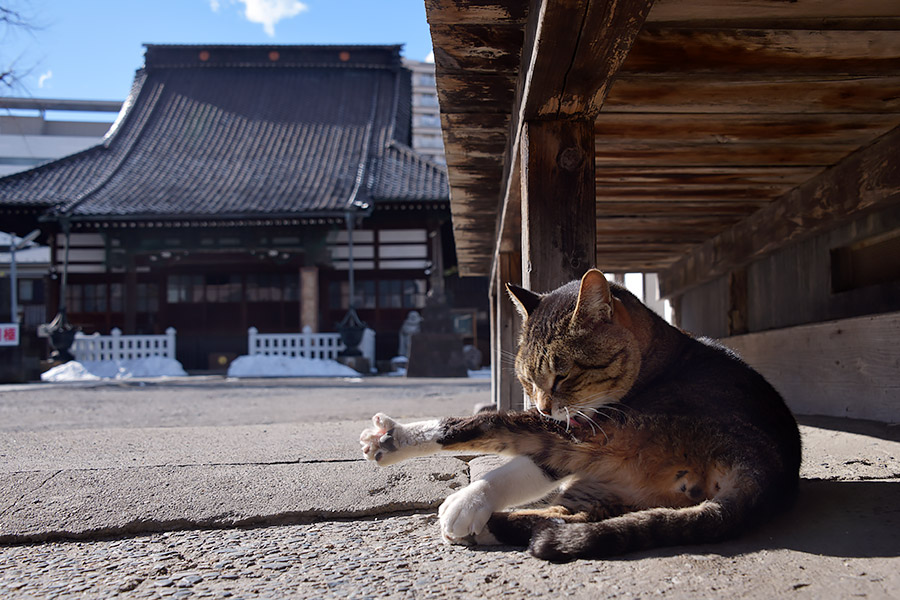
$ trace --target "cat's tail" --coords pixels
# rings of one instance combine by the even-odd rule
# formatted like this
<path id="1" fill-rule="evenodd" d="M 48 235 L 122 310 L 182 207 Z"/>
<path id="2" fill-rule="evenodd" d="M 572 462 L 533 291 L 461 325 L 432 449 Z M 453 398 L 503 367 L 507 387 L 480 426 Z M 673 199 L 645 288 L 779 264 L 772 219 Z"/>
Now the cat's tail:
<path id="1" fill-rule="evenodd" d="M 638 511 L 596 522 L 576 523 L 545 520 L 531 530 L 529 550 L 536 557 L 556 562 L 564 562 L 580 558 L 593 559 L 664 546 L 718 542 L 738 535 L 748 522 L 747 505 L 736 498 L 718 497 L 697 505 L 683 508 L 655 508 Z"/>

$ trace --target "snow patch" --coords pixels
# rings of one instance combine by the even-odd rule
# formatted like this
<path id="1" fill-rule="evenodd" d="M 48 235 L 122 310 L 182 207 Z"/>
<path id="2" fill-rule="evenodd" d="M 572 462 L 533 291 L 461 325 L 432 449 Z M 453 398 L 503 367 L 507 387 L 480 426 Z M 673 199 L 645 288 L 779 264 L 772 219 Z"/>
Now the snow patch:
<path id="1" fill-rule="evenodd" d="M 262 355 L 245 356 L 237 357 L 230 365 L 228 371 L 228 377 L 359 377 L 359 373 L 353 369 L 334 360 Z"/>
<path id="2" fill-rule="evenodd" d="M 106 379 L 119 379 L 187 376 L 182 366 L 177 360 L 156 356 L 146 358 L 111 361 L 72 361 L 54 367 L 41 375 L 43 381 L 57 382 L 64 381 L 84 381 Z"/>

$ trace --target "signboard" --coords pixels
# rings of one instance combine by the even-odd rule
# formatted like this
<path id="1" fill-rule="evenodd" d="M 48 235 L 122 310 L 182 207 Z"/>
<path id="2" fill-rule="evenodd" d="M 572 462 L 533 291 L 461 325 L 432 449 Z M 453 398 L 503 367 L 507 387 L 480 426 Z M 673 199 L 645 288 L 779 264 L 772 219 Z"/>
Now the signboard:
<path id="1" fill-rule="evenodd" d="M 0 323 L 0 346 L 19 346 L 19 325 L 14 323 Z"/>

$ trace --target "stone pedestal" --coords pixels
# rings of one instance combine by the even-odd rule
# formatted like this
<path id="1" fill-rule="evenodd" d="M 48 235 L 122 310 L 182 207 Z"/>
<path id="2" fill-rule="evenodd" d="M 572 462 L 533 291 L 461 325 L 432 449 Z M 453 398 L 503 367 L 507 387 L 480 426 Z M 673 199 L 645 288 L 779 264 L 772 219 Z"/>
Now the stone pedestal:
<path id="1" fill-rule="evenodd" d="M 407 377 L 467 377 L 468 375 L 463 348 L 459 335 L 452 333 L 444 333 L 423 331 L 411 337 L 410 355 L 407 370 Z"/>
<path id="2" fill-rule="evenodd" d="M 367 375 L 370 373 L 370 364 L 368 359 L 364 356 L 339 356 L 335 359 L 340 363 L 345 365 L 355 370 L 360 374 Z"/>

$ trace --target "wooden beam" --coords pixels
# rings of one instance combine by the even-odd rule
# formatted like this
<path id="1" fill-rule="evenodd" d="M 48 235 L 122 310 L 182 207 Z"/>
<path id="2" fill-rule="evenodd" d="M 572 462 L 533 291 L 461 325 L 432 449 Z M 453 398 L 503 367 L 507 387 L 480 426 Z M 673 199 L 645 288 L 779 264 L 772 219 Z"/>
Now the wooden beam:
<path id="1" fill-rule="evenodd" d="M 783 0 L 657 0 L 647 20 L 654 23 L 691 21 L 708 23 L 713 22 L 725 22 L 754 21 L 767 20 L 771 22 L 788 23 L 796 20 L 849 19 L 888 17 L 900 17 L 900 5 L 894 0 L 855 0 L 851 2 L 827 0 L 792 0 L 787 2 Z"/>
<path id="2" fill-rule="evenodd" d="M 527 80 L 527 94 L 522 97 L 525 119 L 559 118 L 591 116 L 599 112 L 613 77 L 624 61 L 648 13 L 653 0 L 620 0 L 615 2 L 593 0 L 558 0 L 553 2 L 543 2 L 539 12 L 529 17 L 539 19 L 532 48 L 532 57 L 527 69 L 521 73 Z"/>
<path id="3" fill-rule="evenodd" d="M 503 240 L 502 233 L 511 210 L 510 189 L 519 185 L 518 178 L 514 180 L 514 165 L 521 162 L 523 127 L 526 120 L 563 118 L 578 119 L 592 118 L 600 111 L 612 81 L 640 30 L 654 0 L 532 0 L 528 13 L 507 148 L 504 155 L 504 170 L 493 262 L 495 266 Z"/>
<path id="4" fill-rule="evenodd" d="M 541 292 L 549 291 L 570 280 L 578 278 L 595 263 L 596 227 L 594 190 L 593 123 L 587 119 L 580 121 L 540 121 L 527 123 L 522 135 L 521 192 L 523 284 L 526 288 Z"/>
<path id="5" fill-rule="evenodd" d="M 720 113 L 702 114 L 614 112 L 607 108 L 597 116 L 595 122 L 595 137 L 603 145 L 634 143 L 669 145 L 674 144 L 706 144 L 714 142 L 726 146 L 733 144 L 809 143 L 852 144 L 856 147 L 890 131 L 900 123 L 900 115 L 887 113 L 821 114 L 794 114 L 750 113 L 734 114 Z"/>
<path id="6" fill-rule="evenodd" d="M 425 0 L 426 11 L 429 23 L 433 27 L 440 24 L 521 24 L 525 22 L 528 7 L 527 3 L 515 0 Z"/>
<path id="7" fill-rule="evenodd" d="M 900 38 L 895 31 L 872 31 L 751 29 L 665 28 L 647 26 L 640 32 L 619 74 L 660 74 L 668 76 L 677 73 L 714 73 L 718 76 L 753 73 L 756 78 L 762 75 L 818 74 L 877 75 L 882 76 L 900 74 Z"/>
<path id="8" fill-rule="evenodd" d="M 866 212 L 900 203 L 900 127 L 898 127 L 869 146 L 853 154 L 820 175 L 796 188 L 779 199 L 699 246 L 660 275 L 661 294 L 667 297 L 679 295 L 685 290 L 745 265 L 784 246 L 837 226 Z"/>
<path id="9" fill-rule="evenodd" d="M 492 397 L 495 405 L 500 411 L 519 410 L 524 406 L 522 389 L 514 373 L 514 362 L 518 341 L 521 319 L 508 296 L 505 287 L 506 283 L 521 284 L 521 255 L 517 252 L 502 252 L 499 257 L 497 276 L 492 282 L 492 314 L 496 315 L 492 341 Z"/>
<path id="10" fill-rule="evenodd" d="M 621 75 L 606 99 L 605 108 L 616 112 L 699 113 L 787 113 L 806 114 L 835 112 L 852 113 L 900 113 L 900 77 L 835 77 L 827 78 L 795 76 L 761 79 L 751 77 L 675 76 L 663 78 L 653 76 Z"/>
<path id="11" fill-rule="evenodd" d="M 860 317 L 810 325 L 805 325 L 722 339 L 724 343 L 738 352 L 746 362 L 761 372 L 784 397 L 790 408 L 797 413 L 823 415 L 894 422 L 900 421 L 898 366 L 900 362 L 900 346 L 895 342 L 900 336 L 900 313 Z"/>

